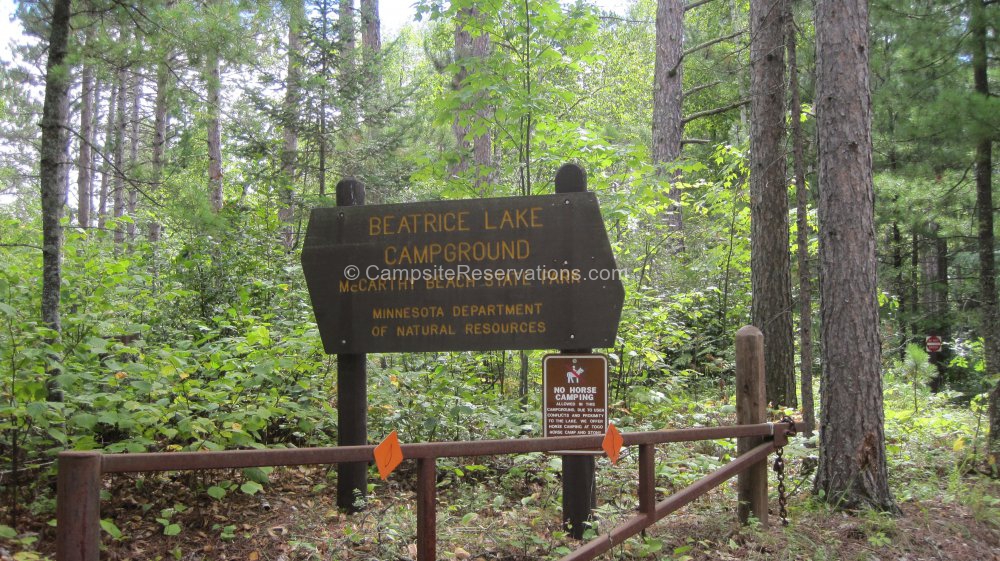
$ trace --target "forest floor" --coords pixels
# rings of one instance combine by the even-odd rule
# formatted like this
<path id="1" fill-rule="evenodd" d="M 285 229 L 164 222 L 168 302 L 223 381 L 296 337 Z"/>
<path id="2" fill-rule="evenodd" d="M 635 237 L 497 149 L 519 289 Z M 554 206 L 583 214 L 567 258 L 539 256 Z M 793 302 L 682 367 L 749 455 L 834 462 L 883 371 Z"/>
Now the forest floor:
<path id="1" fill-rule="evenodd" d="M 232 491 L 220 500 L 210 498 L 203 490 L 226 480 L 240 480 L 240 473 L 226 471 L 138 476 L 105 476 L 101 516 L 114 525 L 103 532 L 103 560 L 220 560 L 275 561 L 349 559 L 364 560 L 400 560 L 413 558 L 415 533 L 413 469 L 406 461 L 388 482 L 374 485 L 366 511 L 346 517 L 334 504 L 332 478 L 324 468 L 279 468 L 270 475 L 271 483 L 254 495 Z M 850 515 L 834 511 L 810 498 L 807 482 L 790 473 L 789 526 L 783 529 L 772 511 L 770 528 L 736 525 L 734 480 L 653 526 L 644 537 L 632 538 L 603 559 L 732 560 L 795 559 L 1000 561 L 1000 482 L 977 476 L 937 475 L 919 482 L 921 498 L 900 498 L 903 515 L 897 518 L 868 512 Z M 551 458 L 538 455 L 528 464 L 515 463 L 439 469 L 438 522 L 439 559 L 519 561 L 533 559 L 558 559 L 579 543 L 567 537 L 559 525 L 559 481 Z M 54 529 L 47 519 L 23 520 L 19 527 L 35 529 L 12 539 L 0 539 L 0 561 L 34 561 L 54 558 Z M 601 497 L 597 517 L 603 531 L 634 510 L 634 474 L 626 470 L 614 477 L 600 476 Z M 615 469 L 599 461 L 599 472 Z"/>

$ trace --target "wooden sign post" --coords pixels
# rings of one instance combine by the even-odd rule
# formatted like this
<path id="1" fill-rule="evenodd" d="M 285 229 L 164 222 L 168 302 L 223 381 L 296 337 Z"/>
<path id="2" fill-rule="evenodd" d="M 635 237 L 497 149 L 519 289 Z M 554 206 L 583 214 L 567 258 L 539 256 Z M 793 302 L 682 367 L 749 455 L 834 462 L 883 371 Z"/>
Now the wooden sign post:
<path id="1" fill-rule="evenodd" d="M 563 494 L 562 500 L 564 529 L 575 539 L 583 539 L 587 524 L 596 505 L 596 462 L 593 454 L 563 454 L 562 458 L 563 476 L 562 480 Z M 564 164 L 557 172 L 555 179 L 555 190 L 557 194 L 585 193 L 587 189 L 587 179 L 585 170 L 574 164 Z M 562 353 L 566 355 L 580 354 L 584 355 L 592 353 L 592 348 L 570 347 L 563 347 Z M 614 329 L 617 331 L 617 320 Z"/>
<path id="2" fill-rule="evenodd" d="M 367 356 L 362 353 L 337 353 L 338 446 L 367 445 Z M 337 494 L 338 507 L 348 512 L 356 512 L 360 506 L 359 499 L 365 497 L 367 489 L 367 463 L 342 463 L 338 465 Z M 336 201 L 339 209 L 365 204 L 365 190 L 363 184 L 353 179 L 344 179 L 336 185 Z"/>

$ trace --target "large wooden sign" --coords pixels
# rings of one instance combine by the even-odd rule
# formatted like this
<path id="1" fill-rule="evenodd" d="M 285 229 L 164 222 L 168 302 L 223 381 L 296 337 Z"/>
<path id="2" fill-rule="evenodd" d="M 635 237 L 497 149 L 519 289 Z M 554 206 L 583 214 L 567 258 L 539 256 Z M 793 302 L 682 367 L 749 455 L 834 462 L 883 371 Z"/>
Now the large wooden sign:
<path id="1" fill-rule="evenodd" d="M 405 352 L 507 349 L 569 349 L 613 346 L 624 295 L 595 194 L 586 192 L 538 196 L 313 209 L 302 254 L 302 263 L 319 329 L 327 353 Z"/>
<path id="2" fill-rule="evenodd" d="M 604 434 L 608 426 L 607 401 L 607 358 L 601 355 L 552 354 L 543 358 L 543 436 L 567 436 Z"/>

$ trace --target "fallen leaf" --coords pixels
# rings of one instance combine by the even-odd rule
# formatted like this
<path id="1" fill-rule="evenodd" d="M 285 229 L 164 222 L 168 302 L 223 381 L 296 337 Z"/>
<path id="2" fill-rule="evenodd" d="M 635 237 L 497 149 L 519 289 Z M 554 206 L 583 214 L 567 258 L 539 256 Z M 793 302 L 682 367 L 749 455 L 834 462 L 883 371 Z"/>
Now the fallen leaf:
<path id="1" fill-rule="evenodd" d="M 455 547 L 454 554 L 457 559 L 462 560 L 467 560 L 471 558 L 471 554 L 467 551 L 460 547 Z"/>

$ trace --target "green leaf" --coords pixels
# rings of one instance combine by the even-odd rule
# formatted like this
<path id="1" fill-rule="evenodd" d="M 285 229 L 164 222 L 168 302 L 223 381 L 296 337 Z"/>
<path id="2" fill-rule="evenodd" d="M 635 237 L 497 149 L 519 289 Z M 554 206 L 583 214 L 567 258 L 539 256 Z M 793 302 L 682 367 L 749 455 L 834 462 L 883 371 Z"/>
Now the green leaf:
<path id="1" fill-rule="evenodd" d="M 181 531 L 181 526 L 175 523 L 167 525 L 164 529 L 164 535 L 169 536 L 173 536 L 178 535 Z"/>
<path id="2" fill-rule="evenodd" d="M 253 495 L 262 490 L 263 486 L 253 481 L 249 481 L 244 483 L 240 486 L 241 491 L 249 495 Z"/>
<path id="3" fill-rule="evenodd" d="M 115 524 L 112 520 L 108 519 L 101 519 L 100 524 L 101 528 L 107 533 L 115 540 L 121 539 L 123 535 L 119 528 Z"/>
<path id="4" fill-rule="evenodd" d="M 77 413 L 70 418 L 70 422 L 71 424 L 87 430 L 93 430 L 98 421 L 98 417 L 95 415 L 87 413 Z"/>
<path id="5" fill-rule="evenodd" d="M 65 444 L 67 441 L 67 435 L 62 431 L 58 429 L 54 428 L 49 428 L 47 432 L 52 438 L 61 443 Z"/>
<path id="6" fill-rule="evenodd" d="M 211 497 L 215 499 L 222 499 L 226 495 L 226 491 L 224 488 L 217 486 L 212 486 L 207 489 L 207 494 Z"/>
<path id="7" fill-rule="evenodd" d="M 268 468 L 252 467 L 243 469 L 243 473 L 246 478 L 252 481 L 262 484 L 266 484 L 270 482 L 268 476 L 271 471 L 273 471 L 273 468 Z"/>
<path id="8" fill-rule="evenodd" d="M 7 539 L 12 539 L 17 536 L 17 532 L 12 528 L 8 526 L 0 524 L 0 538 Z"/>

